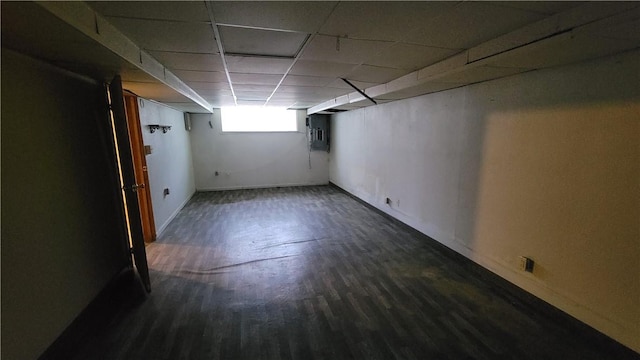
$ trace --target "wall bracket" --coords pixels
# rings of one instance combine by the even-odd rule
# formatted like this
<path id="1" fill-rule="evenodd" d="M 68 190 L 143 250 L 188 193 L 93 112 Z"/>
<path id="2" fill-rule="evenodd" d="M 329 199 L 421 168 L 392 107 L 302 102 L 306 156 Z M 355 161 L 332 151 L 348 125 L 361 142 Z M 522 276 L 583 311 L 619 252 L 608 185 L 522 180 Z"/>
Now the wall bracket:
<path id="1" fill-rule="evenodd" d="M 152 124 L 153 125 L 148 125 L 150 132 L 151 133 L 155 133 L 156 130 L 162 130 L 163 133 L 167 133 L 171 128 L 171 126 L 164 125 Z"/>

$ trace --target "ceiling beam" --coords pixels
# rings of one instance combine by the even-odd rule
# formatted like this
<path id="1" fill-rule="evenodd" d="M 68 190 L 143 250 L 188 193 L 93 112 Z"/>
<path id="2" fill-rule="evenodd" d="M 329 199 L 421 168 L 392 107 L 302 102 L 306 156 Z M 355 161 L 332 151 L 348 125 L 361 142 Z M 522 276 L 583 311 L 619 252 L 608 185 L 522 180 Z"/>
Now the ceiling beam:
<path id="1" fill-rule="evenodd" d="M 142 49 L 84 2 L 58 2 L 38 1 L 37 4 L 64 22 L 101 45 L 180 94 L 186 97 L 210 113 L 212 112 L 212 107 L 209 103 L 162 64 Z"/>

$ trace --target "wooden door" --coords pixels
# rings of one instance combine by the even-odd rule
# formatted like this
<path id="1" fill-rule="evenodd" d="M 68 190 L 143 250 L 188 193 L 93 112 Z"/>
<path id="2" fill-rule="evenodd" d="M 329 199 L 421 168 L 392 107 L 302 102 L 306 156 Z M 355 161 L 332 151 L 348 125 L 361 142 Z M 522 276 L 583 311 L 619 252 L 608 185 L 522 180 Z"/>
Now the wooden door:
<path id="1" fill-rule="evenodd" d="M 123 93 L 120 76 L 119 75 L 114 78 L 109 86 L 110 102 L 115 137 L 121 176 L 122 176 L 123 192 L 129 233 L 132 246 L 132 251 L 135 265 L 142 281 L 147 291 L 150 292 L 150 281 L 141 221 L 137 192 L 139 186 L 136 182 L 130 140 L 125 111 Z"/>
<path id="2" fill-rule="evenodd" d="M 140 210 L 144 242 L 148 243 L 156 240 L 156 233 L 154 220 L 147 167 L 138 105 L 138 98 L 134 95 L 125 92 L 124 96 L 127 121 L 129 132 L 136 183 L 140 185 L 137 190 L 138 201 Z"/>

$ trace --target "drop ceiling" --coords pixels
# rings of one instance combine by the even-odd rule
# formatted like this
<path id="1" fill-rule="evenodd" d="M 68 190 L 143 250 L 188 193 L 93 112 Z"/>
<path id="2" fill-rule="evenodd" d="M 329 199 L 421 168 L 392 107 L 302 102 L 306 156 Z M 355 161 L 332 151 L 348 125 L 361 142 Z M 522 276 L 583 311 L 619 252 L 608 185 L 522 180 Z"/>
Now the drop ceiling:
<path id="1" fill-rule="evenodd" d="M 380 103 L 448 89 L 547 67 L 560 65 L 635 49 L 640 46 L 640 4 L 629 2 L 423 2 L 383 1 L 333 2 L 287 1 L 283 2 L 107 1 L 103 2 L 16 3 L 2 1 L 2 45 L 80 73 L 107 81 L 115 74 L 121 74 L 125 89 L 188 112 L 209 112 L 211 108 L 241 104 L 281 106 L 313 112 L 345 110 L 374 104 L 359 91 Z"/>

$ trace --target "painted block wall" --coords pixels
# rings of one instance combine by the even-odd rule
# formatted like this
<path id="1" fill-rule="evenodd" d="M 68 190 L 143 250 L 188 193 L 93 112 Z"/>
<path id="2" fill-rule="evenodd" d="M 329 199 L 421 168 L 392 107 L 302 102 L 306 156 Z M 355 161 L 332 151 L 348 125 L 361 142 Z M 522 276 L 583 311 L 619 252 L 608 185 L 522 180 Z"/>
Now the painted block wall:
<path id="1" fill-rule="evenodd" d="M 167 106 L 150 100 L 138 98 L 139 112 L 144 144 L 152 147 L 152 153 L 146 156 L 155 225 L 158 237 L 170 222 L 184 206 L 195 192 L 194 175 L 189 132 L 185 129 L 183 113 Z M 151 133 L 147 127 L 151 124 L 169 125 L 172 129 L 165 133 L 160 130 Z M 164 195 L 164 188 L 169 188 L 169 195 Z"/>
<path id="2" fill-rule="evenodd" d="M 640 191 L 640 52 L 636 51 L 589 62 L 533 72 L 339 114 L 332 116 L 332 146 L 330 172 L 332 182 L 385 212 L 419 230 L 513 283 L 640 353 Z M 519 270 L 519 256 L 529 256 L 536 262 L 533 274 Z M 387 197 L 393 201 L 391 205 L 384 204 Z"/>
<path id="3" fill-rule="evenodd" d="M 128 264 L 123 231 L 114 194 L 117 188 L 114 159 L 105 154 L 107 148 L 99 131 L 99 122 L 109 126 L 105 105 L 98 106 L 97 99 L 104 98 L 102 85 L 89 83 L 50 66 L 2 48 L 2 254 L 2 355 L 2 359 L 37 359 L 109 282 Z"/>
<path id="4" fill-rule="evenodd" d="M 223 190 L 230 189 L 327 184 L 329 180 L 328 153 L 320 151 L 308 151 L 305 122 L 306 111 L 297 111 L 298 132 L 256 133 L 223 133 L 221 129 L 220 109 L 214 109 L 214 114 L 192 114 L 192 125 L 191 138 L 196 186 L 197 190 Z"/>

